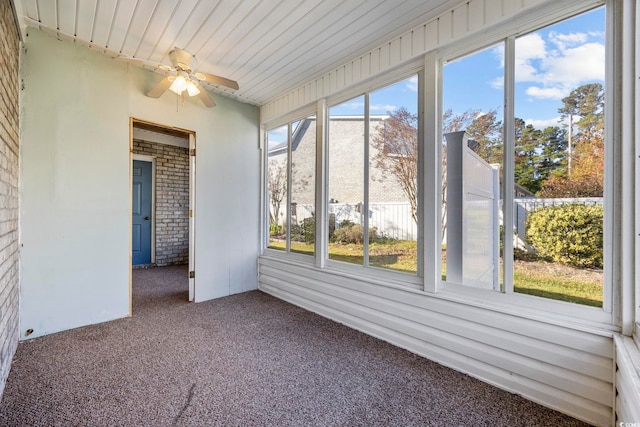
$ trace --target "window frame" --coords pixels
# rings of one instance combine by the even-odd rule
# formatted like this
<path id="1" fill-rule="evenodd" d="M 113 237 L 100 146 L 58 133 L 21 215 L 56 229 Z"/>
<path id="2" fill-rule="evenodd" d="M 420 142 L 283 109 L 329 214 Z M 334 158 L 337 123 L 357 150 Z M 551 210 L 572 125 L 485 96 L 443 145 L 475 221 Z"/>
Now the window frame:
<path id="1" fill-rule="evenodd" d="M 619 196 L 614 183 L 618 180 L 614 170 L 616 164 L 615 151 L 619 150 L 616 124 L 611 110 L 615 112 L 614 99 L 619 90 L 614 80 L 615 68 L 612 61 L 615 35 L 615 18 L 614 2 L 610 1 L 605 4 L 605 103 L 607 110 L 605 117 L 605 165 L 605 188 L 603 202 L 605 213 L 603 228 L 604 242 L 603 307 L 592 307 L 513 292 L 513 236 L 504 236 L 503 260 L 504 258 L 503 285 L 501 292 L 485 289 L 478 289 L 442 280 L 438 273 L 434 292 L 454 298 L 483 299 L 482 305 L 497 304 L 502 307 L 500 311 L 512 311 L 512 307 L 517 308 L 516 313 L 529 312 L 534 316 L 545 313 L 561 322 L 574 317 L 594 326 L 612 325 L 618 309 L 613 297 L 613 253 L 615 249 L 614 211 L 613 207 Z M 603 6 L 591 3 L 583 6 L 552 12 L 544 19 L 539 19 L 511 28 L 506 28 L 492 37 L 482 38 L 464 45 L 457 43 L 437 53 L 438 92 L 442 93 L 442 72 L 445 63 L 473 54 L 496 44 L 503 43 L 505 52 L 503 124 L 504 140 L 504 153 L 512 153 L 515 148 L 514 118 L 515 114 L 515 39 Z M 513 216 L 514 156 L 505 156 L 503 175 L 504 184 L 503 220 L 505 232 L 513 228 Z M 442 103 L 439 99 L 436 108 L 439 123 L 442 119 Z M 441 123 L 438 137 L 442 138 Z M 442 185 L 439 173 L 438 188 Z M 439 160 L 443 153 L 439 150 Z"/>
<path id="2" fill-rule="evenodd" d="M 619 54 L 617 44 L 621 39 L 622 7 L 615 1 L 587 0 L 560 5 L 548 2 L 529 11 L 526 16 L 519 16 L 471 37 L 456 40 L 409 61 L 401 66 L 313 102 L 262 124 L 262 207 L 261 254 L 291 264 L 395 288 L 409 289 L 441 299 L 561 326 L 568 326 L 606 336 L 620 330 L 620 324 L 629 313 L 622 313 L 621 298 L 633 298 L 622 284 L 620 257 L 624 237 L 618 223 L 622 214 L 615 211 L 614 206 L 623 201 L 620 188 L 622 177 L 613 170 L 623 165 L 622 149 L 630 148 L 620 142 L 623 124 L 617 116 L 624 96 L 621 89 L 623 85 L 616 77 L 623 67 L 615 61 Z M 441 172 L 442 66 L 444 61 L 462 57 L 505 40 L 516 38 L 604 5 L 606 9 L 606 74 L 605 78 L 607 114 L 605 120 L 607 148 L 605 155 L 605 243 L 604 252 L 605 276 L 602 308 L 585 306 L 523 294 L 473 288 L 441 281 L 440 198 Z M 327 172 L 328 166 L 327 145 L 328 107 L 397 82 L 418 73 L 419 168 L 418 275 L 348 264 L 327 259 L 328 223 Z M 319 128 L 316 141 L 316 236 L 315 257 L 266 248 L 269 239 L 268 214 L 266 210 L 267 152 L 264 142 L 268 130 L 305 117 L 315 113 Z M 513 108 L 513 95 L 504 107 Z M 505 90 L 513 85 L 506 81 Z M 505 112 L 504 117 L 513 117 Z"/>
<path id="3" fill-rule="evenodd" d="M 279 120 L 266 123 L 261 126 L 261 141 L 262 153 L 261 157 L 262 179 L 262 201 L 261 216 L 262 220 L 261 243 L 261 255 L 280 256 L 290 257 L 300 263 L 313 263 L 317 250 L 317 245 L 314 245 L 314 253 L 309 255 L 291 251 L 291 207 L 292 193 L 291 189 L 292 179 L 292 149 L 293 123 L 307 119 L 313 115 L 318 121 L 318 116 L 315 109 L 306 108 L 285 116 Z M 269 131 L 286 126 L 287 129 L 286 166 L 286 181 L 287 185 L 286 204 L 286 223 L 287 225 L 285 250 L 280 250 L 269 247 L 270 238 L 269 215 L 270 210 L 268 185 L 269 181 L 269 158 L 268 137 Z M 314 195 L 314 211 L 317 211 L 317 199 Z M 317 162 L 314 161 L 314 175 L 317 175 Z M 315 232 L 315 238 L 318 239 L 318 227 L 316 223 Z M 318 191 L 316 186 L 317 178 L 314 184 L 314 194 Z M 316 140 L 316 147 L 319 142 Z"/>
<path id="4" fill-rule="evenodd" d="M 357 272 L 364 277 L 371 279 L 381 278 L 414 287 L 424 288 L 423 275 L 424 240 L 423 223 L 424 214 L 423 201 L 424 197 L 423 184 L 420 178 L 423 174 L 424 130 L 424 98 L 423 91 L 425 74 L 422 57 L 393 72 L 388 73 L 349 90 L 326 98 L 326 134 L 323 143 L 324 161 L 327 169 L 325 187 L 328 188 L 329 159 L 329 136 L 330 109 L 354 98 L 363 97 L 364 101 L 364 152 L 363 167 L 364 205 L 369 207 L 369 198 L 370 176 L 369 172 L 370 160 L 369 156 L 370 144 L 369 132 L 370 124 L 370 94 L 413 77 L 417 76 L 418 134 L 418 165 L 417 218 L 417 246 L 416 273 L 397 271 L 369 265 L 369 251 L 368 232 L 366 233 L 363 249 L 363 265 L 351 264 L 335 260 L 329 259 L 327 246 L 325 244 L 324 263 L 332 271 L 347 273 Z M 326 220 L 324 224 L 325 234 L 328 240 L 328 220 L 329 216 L 328 207 L 328 201 L 325 201 L 323 208 Z M 368 231 L 369 217 L 365 215 L 363 228 Z"/>

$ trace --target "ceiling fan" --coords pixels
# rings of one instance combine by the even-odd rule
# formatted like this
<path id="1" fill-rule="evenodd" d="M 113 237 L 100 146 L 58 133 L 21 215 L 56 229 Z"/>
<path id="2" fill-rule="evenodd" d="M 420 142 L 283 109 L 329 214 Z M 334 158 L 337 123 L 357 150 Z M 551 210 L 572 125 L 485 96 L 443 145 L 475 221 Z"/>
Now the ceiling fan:
<path id="1" fill-rule="evenodd" d="M 176 47 L 168 53 L 172 64 L 172 68 L 161 63 L 158 67 L 170 73 L 148 92 L 147 96 L 154 98 L 158 98 L 168 89 L 181 96 L 185 92 L 190 96 L 198 96 L 201 101 L 209 108 L 214 107 L 215 103 L 203 88 L 200 82 L 205 82 L 227 87 L 238 91 L 239 87 L 237 82 L 226 78 L 206 73 L 196 72 L 197 62 L 194 55 L 182 49 Z"/>

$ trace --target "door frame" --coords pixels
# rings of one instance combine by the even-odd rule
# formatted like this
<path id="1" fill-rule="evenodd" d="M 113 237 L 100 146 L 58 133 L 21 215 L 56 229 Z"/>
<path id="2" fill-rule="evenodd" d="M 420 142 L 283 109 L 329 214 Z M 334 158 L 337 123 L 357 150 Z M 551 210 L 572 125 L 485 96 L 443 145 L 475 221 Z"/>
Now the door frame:
<path id="1" fill-rule="evenodd" d="M 155 228 L 156 193 L 155 189 L 156 183 L 156 157 L 147 155 L 137 154 L 132 153 L 132 158 L 131 163 L 133 168 L 133 161 L 140 161 L 147 162 L 151 163 L 152 170 L 151 171 L 151 240 L 151 256 L 150 263 L 153 264 L 155 263 L 156 252 L 155 239 L 156 241 Z"/>
<path id="2" fill-rule="evenodd" d="M 189 142 L 189 256 L 189 272 L 195 272 L 195 234 L 196 224 L 195 205 L 196 163 L 195 159 L 196 139 L 196 135 L 195 131 L 165 125 L 141 119 L 129 117 L 129 218 L 129 261 L 128 265 L 129 273 L 129 315 L 133 315 L 132 302 L 132 222 L 131 220 L 133 205 L 132 206 L 133 178 L 133 163 L 134 157 L 144 157 L 143 155 L 133 154 L 133 142 L 134 128 L 136 123 L 165 129 L 175 133 L 181 134 L 188 138 Z M 155 168 L 155 158 L 152 164 L 152 190 L 153 194 L 152 199 L 152 216 L 153 220 L 152 227 L 152 262 L 155 262 L 155 177 L 156 173 Z M 190 302 L 195 301 L 195 274 L 193 278 L 189 273 L 189 286 L 188 299 Z"/>
<path id="3" fill-rule="evenodd" d="M 188 258 L 189 272 L 194 272 L 194 275 L 189 274 L 189 285 L 188 300 L 192 303 L 195 299 L 195 203 L 196 171 L 196 158 L 195 154 L 196 150 L 196 136 L 194 131 L 188 134 L 189 142 L 189 225 L 189 245 Z"/>

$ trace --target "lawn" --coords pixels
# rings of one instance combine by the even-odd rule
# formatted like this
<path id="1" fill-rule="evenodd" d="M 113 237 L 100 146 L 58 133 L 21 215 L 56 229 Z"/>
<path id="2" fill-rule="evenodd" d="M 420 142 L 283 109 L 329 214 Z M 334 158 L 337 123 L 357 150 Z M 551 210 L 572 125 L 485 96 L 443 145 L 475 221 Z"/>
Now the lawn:
<path id="1" fill-rule="evenodd" d="M 514 288 L 515 292 L 585 305 L 602 307 L 602 270 L 580 269 L 561 264 L 542 261 L 530 257 L 526 260 L 514 260 Z M 417 262 L 416 241 L 387 240 L 389 241 L 372 242 L 369 249 L 371 266 L 406 272 L 415 273 Z M 358 244 L 345 244 L 329 243 L 329 259 L 362 265 L 363 259 L 363 246 Z M 290 251 L 299 253 L 312 254 L 314 249 L 314 245 L 297 242 L 292 242 Z M 269 248 L 284 250 L 285 246 L 285 241 L 271 241 Z"/>

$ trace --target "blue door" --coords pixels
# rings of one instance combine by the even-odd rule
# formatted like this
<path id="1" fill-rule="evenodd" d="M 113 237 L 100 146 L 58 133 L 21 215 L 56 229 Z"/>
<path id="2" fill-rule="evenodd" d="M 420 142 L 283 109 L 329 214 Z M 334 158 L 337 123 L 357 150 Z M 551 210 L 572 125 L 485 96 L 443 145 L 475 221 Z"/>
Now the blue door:
<path id="1" fill-rule="evenodd" d="M 152 162 L 133 160 L 132 183 L 132 265 L 151 264 L 151 236 L 152 194 Z"/>

